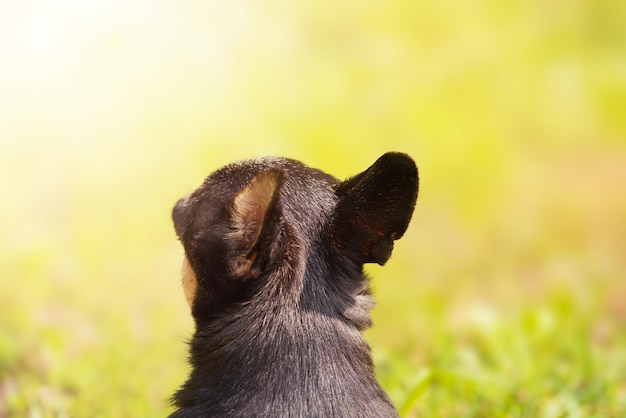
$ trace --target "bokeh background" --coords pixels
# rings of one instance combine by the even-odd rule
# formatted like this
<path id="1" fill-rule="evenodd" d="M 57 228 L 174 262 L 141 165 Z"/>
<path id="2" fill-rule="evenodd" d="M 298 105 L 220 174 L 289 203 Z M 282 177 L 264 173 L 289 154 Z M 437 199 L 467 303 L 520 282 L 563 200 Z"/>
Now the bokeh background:
<path id="1" fill-rule="evenodd" d="M 170 209 L 178 198 L 194 189 L 211 171 L 233 160 L 271 154 L 295 158 L 341 178 L 361 172 L 386 150 L 404 151 L 412 155 L 420 167 L 421 189 L 412 224 L 386 267 L 368 266 L 378 303 L 373 312 L 375 327 L 368 332 L 380 379 L 404 417 L 617 417 L 626 415 L 626 4 L 620 0 L 520 1 L 314 1 L 242 0 L 220 1 L 24 0 L 0 5 L 0 417 L 158 417 L 171 411 L 166 400 L 187 375 L 185 342 L 193 327 L 178 279 L 182 250 L 171 227 Z"/>

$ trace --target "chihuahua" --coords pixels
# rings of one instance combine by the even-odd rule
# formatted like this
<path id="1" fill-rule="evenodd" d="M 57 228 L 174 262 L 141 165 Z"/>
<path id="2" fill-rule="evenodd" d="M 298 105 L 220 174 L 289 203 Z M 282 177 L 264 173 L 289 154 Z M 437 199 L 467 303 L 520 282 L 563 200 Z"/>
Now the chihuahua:
<path id="1" fill-rule="evenodd" d="M 190 342 L 190 376 L 173 397 L 173 418 L 190 417 L 397 417 L 396 410 L 376 379 L 369 346 L 361 332 L 372 325 L 369 312 L 373 305 L 368 278 L 362 270 L 365 263 L 384 264 L 390 258 L 395 240 L 401 238 L 407 229 L 417 199 L 419 179 L 416 165 L 410 157 L 401 153 L 386 153 L 365 171 L 344 181 L 295 160 L 275 157 L 264 157 L 230 164 L 212 173 L 196 191 L 176 203 L 172 214 L 176 233 L 184 248 L 183 289 L 195 323 L 195 332 Z"/>

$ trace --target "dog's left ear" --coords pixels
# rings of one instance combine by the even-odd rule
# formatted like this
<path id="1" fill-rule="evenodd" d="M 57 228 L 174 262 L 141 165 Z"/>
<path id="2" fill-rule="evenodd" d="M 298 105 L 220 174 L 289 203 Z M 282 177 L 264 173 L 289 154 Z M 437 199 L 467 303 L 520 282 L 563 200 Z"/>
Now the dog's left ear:
<path id="1" fill-rule="evenodd" d="M 339 201 L 335 216 L 334 231 L 342 247 L 346 249 L 353 258 L 362 263 L 375 262 L 383 266 L 390 257 L 393 249 L 393 241 L 402 237 L 407 228 L 413 212 L 417 197 L 419 184 L 418 172 L 415 163 L 408 155 L 400 153 L 387 153 L 382 156 L 367 170 L 341 183 L 337 190 Z"/>
<path id="2" fill-rule="evenodd" d="M 231 231 L 226 238 L 233 252 L 231 260 L 230 271 L 234 279 L 246 279 L 258 277 L 263 267 L 270 261 L 278 256 L 281 221 L 280 196 L 280 189 L 288 174 L 281 169 L 269 169 L 257 175 L 235 196 L 231 212 Z"/>

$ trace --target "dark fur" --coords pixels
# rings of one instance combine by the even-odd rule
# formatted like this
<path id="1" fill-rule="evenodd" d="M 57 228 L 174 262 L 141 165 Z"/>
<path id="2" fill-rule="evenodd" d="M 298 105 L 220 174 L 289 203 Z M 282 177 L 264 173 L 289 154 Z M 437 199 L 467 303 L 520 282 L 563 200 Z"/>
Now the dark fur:
<path id="1" fill-rule="evenodd" d="M 389 399 L 376 380 L 369 347 L 360 332 L 371 325 L 369 311 L 373 304 L 362 264 L 372 262 L 384 264 L 391 255 L 394 241 L 403 235 L 411 218 L 418 191 L 417 168 L 409 156 L 398 153 L 387 153 L 364 172 L 343 182 L 294 160 L 270 157 L 230 164 L 210 175 L 196 191 L 176 204 L 173 213 L 175 228 L 198 283 L 191 307 L 196 329 L 190 344 L 191 374 L 172 399 L 177 409 L 170 417 L 392 417 L 398 415 Z M 260 190 L 271 190 L 259 205 L 247 205 L 237 219 L 237 204 L 262 196 Z"/>

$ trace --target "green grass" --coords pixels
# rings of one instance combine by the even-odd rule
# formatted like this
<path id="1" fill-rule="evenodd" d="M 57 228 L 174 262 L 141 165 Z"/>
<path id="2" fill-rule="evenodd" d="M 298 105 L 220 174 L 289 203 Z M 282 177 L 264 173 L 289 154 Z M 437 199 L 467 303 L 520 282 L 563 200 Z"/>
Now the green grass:
<path id="1" fill-rule="evenodd" d="M 276 2 L 241 2 L 243 9 L 164 2 L 159 9 L 132 10 L 113 0 L 103 14 L 67 1 L 44 10 L 45 20 L 19 8 L 0 17 L 0 25 L 15 34 L 0 42 L 9 55 L 0 69 L 0 220 L 0 417 L 159 417 L 171 411 L 167 400 L 188 374 L 186 341 L 194 330 L 178 278 L 182 252 L 171 226 L 170 210 L 177 199 L 195 188 L 209 172 L 233 160 L 271 153 L 292 157 L 342 178 L 363 170 L 386 150 L 408 151 L 419 164 L 422 182 L 414 219 L 386 267 L 368 266 L 378 304 L 372 313 L 375 326 L 367 332 L 380 380 L 404 417 L 626 417 L 626 156 L 625 2 L 608 1 L 551 4 L 510 1 L 496 3 L 378 2 L 358 3 L 299 2 L 288 8 Z"/>
<path id="2" fill-rule="evenodd" d="M 579 156 L 515 162 L 523 177 L 511 175 L 495 201 L 471 215 L 446 203 L 454 192 L 430 186 L 428 169 L 422 171 L 423 187 L 411 228 L 397 246 L 387 267 L 368 266 L 378 304 L 373 313 L 374 327 L 368 331 L 379 378 L 403 416 L 524 417 L 620 417 L 626 410 L 626 344 L 623 273 L 626 266 L 618 253 L 626 247 L 623 218 L 626 200 L 611 176 L 626 160 L 626 153 L 584 154 L 588 169 L 582 180 L 575 169 Z M 14 189 L 18 198 L 33 202 L 12 218 L 10 241 L 4 241 L 1 304 L 4 308 L 0 338 L 0 403 L 3 415 L 41 417 L 164 416 L 169 410 L 167 399 L 186 376 L 186 340 L 191 335 L 192 325 L 179 281 L 180 252 L 167 213 L 178 195 L 194 187 L 201 179 L 183 176 L 190 186 L 158 182 L 143 189 L 135 186 L 155 178 L 144 174 L 137 180 L 115 179 L 111 186 L 91 188 L 92 179 L 85 179 L 60 198 L 50 197 L 45 189 Z M 563 188 L 553 187 L 550 181 L 534 182 L 533 169 Z M 349 164 L 367 166 L 369 160 Z"/>

